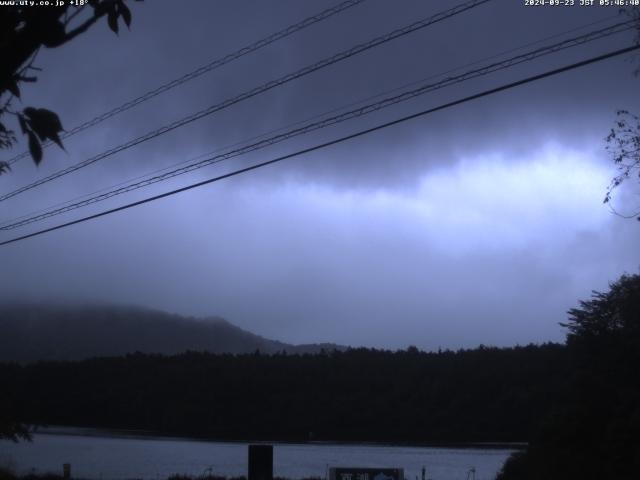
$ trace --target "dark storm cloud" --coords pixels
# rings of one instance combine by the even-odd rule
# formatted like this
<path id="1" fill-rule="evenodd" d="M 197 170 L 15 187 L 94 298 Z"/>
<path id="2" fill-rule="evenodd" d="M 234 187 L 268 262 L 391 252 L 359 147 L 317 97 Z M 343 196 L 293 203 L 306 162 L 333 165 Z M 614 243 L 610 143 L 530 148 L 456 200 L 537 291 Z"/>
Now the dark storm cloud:
<path id="1" fill-rule="evenodd" d="M 600 203 L 612 171 L 603 143 L 617 108 L 640 109 L 633 67 L 626 59 L 614 60 L 487 98 L 196 191 L 0 250 L 4 297 L 59 298 L 136 303 L 193 315 L 220 315 L 258 333 L 292 342 L 326 341 L 396 347 L 414 343 L 426 347 L 560 340 L 565 310 L 624 271 L 637 271 L 637 226 L 611 216 Z M 612 15 L 614 8 L 526 8 L 519 2 L 498 0 L 266 93 L 115 156 L 1 205 L 4 219 L 107 186 L 359 100 Z M 42 52 L 37 62 L 43 70 L 38 84 L 24 91 L 25 102 L 57 110 L 67 128 L 328 6 L 334 2 L 165 2 L 135 5 L 133 29 L 117 38 L 103 24 L 65 48 Z M 4 192 L 353 45 L 452 6 L 457 2 L 389 2 L 373 0 L 185 85 L 65 142 L 69 153 L 49 148 L 38 172 L 27 160 L 0 183 Z M 634 35 L 630 33 L 437 92 L 359 120 L 323 131 L 93 207 L 88 213 L 285 153 L 628 44 Z"/>
<path id="2" fill-rule="evenodd" d="M 163 162 L 163 157 L 189 157 L 192 151 L 201 153 L 313 115 L 482 58 L 616 13 L 605 9 L 559 9 L 552 12 L 524 7 L 516 2 L 497 1 L 415 33 L 257 97 L 111 159 L 91 168 L 104 176 L 136 173 L 142 164 L 149 169 Z M 49 52 L 42 62 L 56 92 L 72 92 L 69 110 L 46 91 L 33 90 L 31 97 L 59 110 L 71 126 L 156 85 L 204 63 L 328 5 L 309 2 L 302 8 L 300 2 L 271 4 L 263 2 L 233 7 L 193 1 L 191 8 L 177 8 L 168 2 L 155 6 L 153 15 L 141 8 L 130 36 L 118 40 L 105 26 L 95 32 L 91 50 L 87 41 Z M 507 146 L 527 140 L 533 143 L 550 136 L 573 139 L 576 134 L 592 128 L 592 117 L 600 119 L 597 129 L 609 121 L 612 110 L 627 103 L 635 83 L 629 75 L 619 75 L 613 89 L 609 68 L 589 67 L 584 70 L 473 103 L 472 107 L 458 107 L 378 134 L 345 149 L 384 145 L 400 145 L 423 140 L 436 156 L 447 161 L 452 149 L 474 150 L 500 141 Z M 389 8 L 389 3 L 372 1 L 275 45 L 203 77 L 122 116 L 95 134 L 89 150 L 83 137 L 70 141 L 73 162 L 222 100 L 380 34 L 453 5 L 449 2 L 404 2 L 401 8 Z M 517 74 L 503 73 L 433 93 L 393 110 L 394 116 L 433 106 L 546 68 L 607 50 L 601 46 L 589 46 L 568 52 L 556 61 L 541 61 L 517 68 Z M 333 180 L 350 182 L 355 176 L 376 176 L 376 171 L 385 182 L 390 176 L 384 159 L 362 154 L 347 157 L 367 157 L 368 169 L 357 161 L 343 162 L 297 162 L 290 167 L 295 170 L 310 168 L 312 179 L 323 169 L 335 172 Z M 331 130 L 329 136 L 390 118 L 389 111 L 349 126 Z M 406 178 L 430 165 L 403 165 L 398 176 Z M 290 151 L 297 145 L 313 143 L 314 135 L 281 150 Z M 78 69 L 79 81 L 69 82 L 69 68 Z M 625 64 L 619 59 L 608 62 L 624 72 Z M 85 60 L 88 50 L 99 53 L 95 61 Z M 59 168 L 60 163 L 49 162 L 52 169 Z M 625 42 L 617 36 L 614 46 Z"/>

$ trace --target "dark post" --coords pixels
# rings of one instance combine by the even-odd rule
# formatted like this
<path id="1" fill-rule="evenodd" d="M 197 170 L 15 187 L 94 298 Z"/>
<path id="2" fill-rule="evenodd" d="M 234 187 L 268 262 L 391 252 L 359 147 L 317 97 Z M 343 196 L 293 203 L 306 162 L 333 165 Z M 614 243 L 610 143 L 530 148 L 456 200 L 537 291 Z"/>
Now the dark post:
<path id="1" fill-rule="evenodd" d="M 273 445 L 248 445 L 248 480 L 273 480 Z"/>
<path id="2" fill-rule="evenodd" d="M 63 478 L 66 480 L 66 479 L 70 479 L 71 475 L 71 465 L 68 463 L 64 463 L 63 466 Z"/>

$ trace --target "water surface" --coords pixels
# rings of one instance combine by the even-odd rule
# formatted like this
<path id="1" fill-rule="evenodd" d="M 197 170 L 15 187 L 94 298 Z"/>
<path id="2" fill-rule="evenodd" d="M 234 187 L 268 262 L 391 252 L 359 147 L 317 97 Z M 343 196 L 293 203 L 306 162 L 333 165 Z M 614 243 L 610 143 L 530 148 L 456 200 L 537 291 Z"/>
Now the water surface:
<path id="1" fill-rule="evenodd" d="M 16 444 L 0 440 L 0 465 L 8 465 L 19 473 L 38 472 L 61 472 L 63 463 L 71 463 L 73 477 L 96 480 L 147 479 L 162 480 L 173 474 L 200 475 L 204 472 L 228 476 L 247 476 L 247 444 L 158 437 L 128 437 L 76 430 L 65 433 L 39 433 L 34 435 L 33 442 Z M 313 476 L 324 478 L 329 466 L 381 467 L 395 467 L 404 468 L 406 480 L 419 480 L 422 466 L 426 467 L 427 478 L 435 480 L 466 480 L 470 467 L 475 467 L 475 480 L 492 480 L 513 449 L 444 448 L 372 445 L 313 444 L 274 444 L 274 475 L 294 479 Z"/>

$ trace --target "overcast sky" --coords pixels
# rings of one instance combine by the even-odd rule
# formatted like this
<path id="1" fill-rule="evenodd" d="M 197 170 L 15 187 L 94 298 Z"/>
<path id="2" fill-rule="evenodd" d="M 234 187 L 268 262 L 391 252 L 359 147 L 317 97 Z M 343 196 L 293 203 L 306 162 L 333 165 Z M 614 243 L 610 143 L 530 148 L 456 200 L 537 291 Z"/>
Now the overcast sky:
<path id="1" fill-rule="evenodd" d="M 621 107 L 640 113 L 639 78 L 631 75 L 639 60 L 627 55 L 457 106 L 325 149 L 133 209 L 0 248 L 1 299 L 93 301 L 146 306 L 192 316 L 220 316 L 255 333 L 291 343 L 327 342 L 393 348 L 415 345 L 428 349 L 561 341 L 566 311 L 625 272 L 638 273 L 640 225 L 613 215 L 601 201 L 615 169 L 604 141 Z M 470 64 L 501 53 L 500 59 L 615 23 L 617 7 L 525 7 L 523 1 L 496 0 L 294 81 L 0 204 L 2 221 L 84 195 L 418 81 L 429 82 L 470 69 Z M 157 1 L 131 4 L 134 22 L 116 37 L 103 21 L 65 47 L 40 52 L 36 65 L 43 69 L 36 84 L 23 86 L 23 104 L 54 109 L 68 129 L 198 67 L 339 2 L 335 1 Z M 374 37 L 456 5 L 458 0 L 404 1 L 370 0 L 188 83 L 65 141 L 66 152 L 50 147 L 39 169 L 27 158 L 0 179 L 0 192 L 7 192 L 152 130 Z M 631 31 L 432 93 L 390 108 L 86 208 L 0 235 L 4 240 L 291 152 L 553 68 L 630 45 L 635 37 Z M 615 200 L 623 213 L 640 204 L 639 189 L 625 188 Z M 559 34 L 563 35 L 507 54 L 502 53 Z"/>

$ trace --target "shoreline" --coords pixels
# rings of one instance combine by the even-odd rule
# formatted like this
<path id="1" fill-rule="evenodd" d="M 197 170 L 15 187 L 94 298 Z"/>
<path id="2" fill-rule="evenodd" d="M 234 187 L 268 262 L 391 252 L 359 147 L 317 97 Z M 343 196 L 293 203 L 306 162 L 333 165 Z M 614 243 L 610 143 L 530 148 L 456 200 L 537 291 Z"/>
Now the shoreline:
<path id="1" fill-rule="evenodd" d="M 50 425 L 37 427 L 31 434 L 58 435 L 131 439 L 192 441 L 201 442 L 236 444 L 249 444 L 298 445 L 321 446 L 359 446 L 401 447 L 484 450 L 521 450 L 527 447 L 528 442 L 405 442 L 363 441 L 319 440 L 256 440 L 248 439 L 234 440 L 211 437 L 195 437 L 166 434 L 152 431 L 68 426 Z"/>

